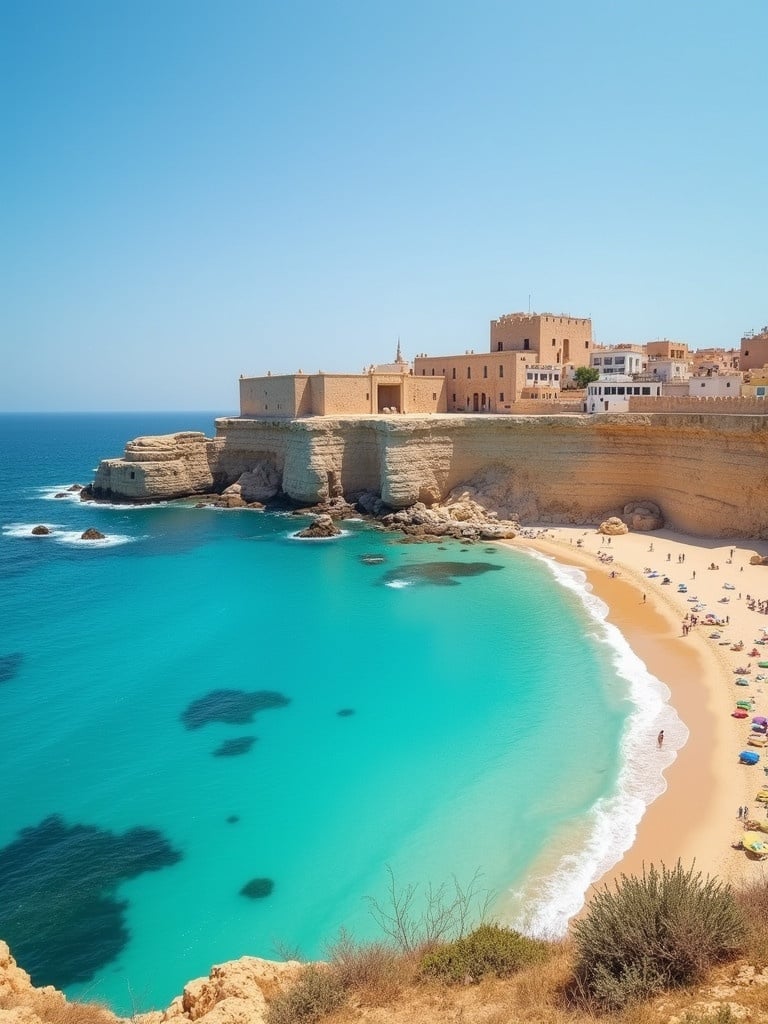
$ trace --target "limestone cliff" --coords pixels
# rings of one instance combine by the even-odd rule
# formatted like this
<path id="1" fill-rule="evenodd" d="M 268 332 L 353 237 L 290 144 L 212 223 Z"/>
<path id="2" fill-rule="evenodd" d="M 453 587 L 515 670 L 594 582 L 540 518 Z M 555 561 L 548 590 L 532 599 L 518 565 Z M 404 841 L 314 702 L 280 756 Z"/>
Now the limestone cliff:
<path id="1" fill-rule="evenodd" d="M 310 418 L 295 420 L 219 419 L 215 440 L 191 433 L 130 441 L 123 458 L 101 462 L 94 483 L 95 495 L 126 500 L 154 500 L 202 493 L 234 483 L 243 473 L 276 474 L 286 496 L 302 503 L 315 503 L 340 494 L 352 496 L 363 491 L 376 492 L 391 509 L 405 508 L 419 501 L 430 505 L 459 487 L 506 519 L 522 521 L 599 522 L 634 502 L 656 502 L 670 527 L 702 536 L 768 536 L 768 416 L 670 413 L 587 416 L 427 416 Z"/>
<path id="2" fill-rule="evenodd" d="M 277 962 L 247 956 L 212 968 L 208 977 L 190 981 L 166 1010 L 135 1015 L 130 1019 L 135 1024 L 185 1024 L 192 1021 L 204 1024 L 262 1024 L 266 1020 L 269 1001 L 295 980 L 303 965 L 296 961 Z M 104 1007 L 70 1003 L 61 992 L 50 986 L 36 988 L 27 973 L 17 965 L 6 943 L 0 940 L 0 1024 L 67 1024 L 71 1020 L 72 1024 L 120 1024 L 123 1020 Z"/>

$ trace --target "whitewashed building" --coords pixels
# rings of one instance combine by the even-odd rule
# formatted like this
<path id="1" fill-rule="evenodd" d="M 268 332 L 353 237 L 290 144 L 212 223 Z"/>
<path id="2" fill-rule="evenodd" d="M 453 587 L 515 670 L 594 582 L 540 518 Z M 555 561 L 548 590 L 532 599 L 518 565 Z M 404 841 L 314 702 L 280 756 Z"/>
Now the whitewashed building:
<path id="1" fill-rule="evenodd" d="M 622 347 L 616 346 L 592 352 L 590 359 L 590 366 L 595 369 L 602 375 L 630 375 L 642 372 L 646 358 L 641 347 L 627 345 Z"/>
<path id="2" fill-rule="evenodd" d="M 638 381 L 627 375 L 623 376 L 615 375 L 607 375 L 588 385 L 584 411 L 590 414 L 608 412 L 627 412 L 629 408 L 629 400 L 631 396 L 644 397 L 660 397 L 663 385 L 661 380 L 646 380 Z"/>
<path id="3" fill-rule="evenodd" d="M 740 397 L 743 375 L 739 372 L 713 374 L 700 377 L 692 377 L 689 381 L 689 397 L 719 397 Z"/>

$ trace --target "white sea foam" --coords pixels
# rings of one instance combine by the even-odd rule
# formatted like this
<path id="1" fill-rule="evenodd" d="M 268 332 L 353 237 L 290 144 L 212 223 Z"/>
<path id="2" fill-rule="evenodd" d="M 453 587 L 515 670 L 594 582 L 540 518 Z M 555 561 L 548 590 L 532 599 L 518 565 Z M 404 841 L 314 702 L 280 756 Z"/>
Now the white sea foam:
<path id="1" fill-rule="evenodd" d="M 609 608 L 591 592 L 586 576 L 580 569 L 564 566 L 534 552 L 527 552 L 546 563 L 559 583 L 578 595 L 595 624 L 594 640 L 609 645 L 617 675 L 626 682 L 628 696 L 633 706 L 621 745 L 621 764 L 615 793 L 597 801 L 590 812 L 586 826 L 586 838 L 580 850 L 565 855 L 547 877 L 533 880 L 521 889 L 510 894 L 516 907 L 524 906 L 525 910 L 516 913 L 511 925 L 530 934 L 546 937 L 562 936 L 570 918 L 582 908 L 588 887 L 615 865 L 634 842 L 639 823 L 649 804 L 665 791 L 667 784 L 663 773 L 677 757 L 677 751 L 687 742 L 689 731 L 669 702 L 670 692 L 667 686 L 651 674 L 616 627 L 605 621 Z M 664 749 L 658 750 L 656 739 L 659 729 L 664 729 Z"/>
<path id="2" fill-rule="evenodd" d="M 396 589 L 400 589 L 408 587 L 413 585 L 411 581 L 399 579 L 395 579 L 387 582 L 384 585 L 388 587 Z"/>
<path id="3" fill-rule="evenodd" d="M 45 500 L 55 500 L 60 502 L 67 501 L 78 503 L 80 502 L 80 491 L 69 491 L 68 489 L 71 485 L 69 483 L 56 486 L 54 485 L 36 488 L 34 497 Z"/>
<path id="4" fill-rule="evenodd" d="M 13 523 L 3 525 L 2 530 L 3 535 L 14 538 L 29 539 L 36 541 L 51 541 L 69 546 L 102 548 L 118 546 L 136 541 L 142 538 L 119 534 L 110 534 L 102 539 L 94 540 L 83 540 L 81 536 L 84 530 L 71 530 L 57 524 L 45 523 Z M 45 525 L 51 532 L 46 535 L 36 535 L 31 532 L 36 525 Z"/>

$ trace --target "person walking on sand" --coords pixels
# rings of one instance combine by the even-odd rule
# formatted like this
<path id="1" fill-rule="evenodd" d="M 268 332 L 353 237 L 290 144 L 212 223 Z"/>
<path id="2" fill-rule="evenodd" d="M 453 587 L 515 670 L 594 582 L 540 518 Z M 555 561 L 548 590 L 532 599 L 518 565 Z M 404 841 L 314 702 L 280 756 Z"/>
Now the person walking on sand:
<path id="1" fill-rule="evenodd" d="M 658 735 L 657 740 L 657 745 L 660 750 L 663 746 L 664 738 L 664 730 L 661 730 Z"/>
<path id="2" fill-rule="evenodd" d="M 647 597 L 646 593 L 643 593 L 643 604 L 645 604 L 647 599 Z"/>
<path id="3" fill-rule="evenodd" d="M 738 809 L 738 816 L 737 814 L 738 819 L 742 819 L 743 815 L 744 808 L 740 805 Z"/>

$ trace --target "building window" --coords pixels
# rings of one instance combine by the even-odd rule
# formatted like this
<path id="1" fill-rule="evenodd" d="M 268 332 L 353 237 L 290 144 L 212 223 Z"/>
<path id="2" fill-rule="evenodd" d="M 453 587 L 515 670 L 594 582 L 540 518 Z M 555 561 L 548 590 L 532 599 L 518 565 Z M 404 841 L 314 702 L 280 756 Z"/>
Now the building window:
<path id="1" fill-rule="evenodd" d="M 130 479 L 135 479 L 135 471 L 132 470 L 130 473 Z"/>
<path id="2" fill-rule="evenodd" d="M 650 387 L 645 387 L 645 385 L 642 389 L 642 395 L 646 395 L 650 396 L 651 392 L 651 391 Z"/>
<path id="3" fill-rule="evenodd" d="M 503 364 L 499 364 L 499 377 L 501 380 L 504 376 L 504 368 Z"/>
<path id="4" fill-rule="evenodd" d="M 456 367 L 452 368 L 452 379 L 456 379 Z"/>
<path id="5" fill-rule="evenodd" d="M 487 369 L 487 365 L 483 367 L 483 377 L 484 379 L 487 378 L 488 374 Z"/>
<path id="6" fill-rule="evenodd" d="M 437 394 L 433 392 L 432 395 L 432 400 L 435 401 L 437 400 Z"/>
<path id="7" fill-rule="evenodd" d="M 497 351 L 503 351 L 503 344 L 502 342 L 498 342 L 497 345 Z"/>
<path id="8" fill-rule="evenodd" d="M 456 393 L 452 393 L 452 401 L 454 405 L 456 402 Z"/>
<path id="9" fill-rule="evenodd" d="M 556 344 L 556 340 L 554 337 L 552 340 L 552 346 L 554 347 Z"/>
<path id="10" fill-rule="evenodd" d="M 504 401 L 504 393 L 500 393 L 499 396 L 499 402 L 503 403 Z"/>
<path id="11" fill-rule="evenodd" d="M 523 344 L 524 350 L 527 350 L 526 351 L 530 349 L 530 339 L 525 338 Z"/>
<path id="12" fill-rule="evenodd" d="M 434 368 L 432 368 L 431 373 L 432 377 L 433 376 L 435 375 L 435 371 Z"/>
<path id="13" fill-rule="evenodd" d="M 370 395 L 367 391 L 365 397 L 366 401 L 369 401 L 370 399 Z"/>
<path id="14" fill-rule="evenodd" d="M 726 385 L 727 388 L 730 388 L 731 385 L 730 382 L 727 382 Z"/>
<path id="15" fill-rule="evenodd" d="M 467 367 L 467 379 L 471 379 L 471 367 Z"/>
<path id="16" fill-rule="evenodd" d="M 424 368 L 422 370 L 422 376 L 424 376 L 426 372 Z"/>

